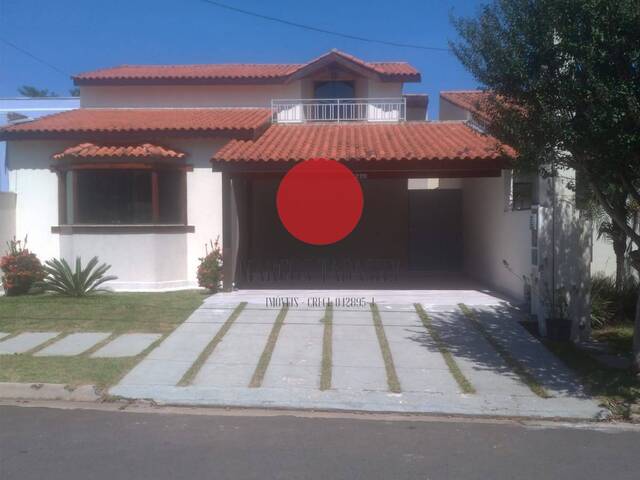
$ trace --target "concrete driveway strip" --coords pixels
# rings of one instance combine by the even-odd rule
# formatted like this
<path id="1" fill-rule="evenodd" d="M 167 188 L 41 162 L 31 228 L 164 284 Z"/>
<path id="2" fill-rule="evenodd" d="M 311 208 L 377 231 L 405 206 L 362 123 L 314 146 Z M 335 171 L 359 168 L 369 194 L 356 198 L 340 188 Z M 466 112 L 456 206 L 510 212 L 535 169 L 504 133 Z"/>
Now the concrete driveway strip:
<path id="1" fill-rule="evenodd" d="M 446 312 L 435 312 L 425 309 L 432 319 L 433 325 L 437 330 L 450 351 L 454 356 L 462 372 L 476 389 L 479 395 L 506 395 L 529 396 L 533 395 L 530 389 L 522 383 L 487 340 L 470 324 L 468 319 L 458 310 L 453 310 Z"/>
<path id="2" fill-rule="evenodd" d="M 34 354 L 34 356 L 73 356 L 81 354 L 91 348 L 98 343 L 108 338 L 111 334 L 107 332 L 84 332 L 80 333 L 73 333 L 66 336 Z"/>
<path id="3" fill-rule="evenodd" d="M 334 308 L 333 321 L 333 374 L 332 387 L 338 390 L 382 391 L 386 392 L 388 388 L 385 366 L 370 311 L 368 308 L 364 310 L 348 311 Z"/>
<path id="4" fill-rule="evenodd" d="M 161 337 L 161 334 L 137 333 L 131 333 L 129 334 L 122 334 L 102 347 L 91 355 L 91 358 L 118 358 L 135 356 L 141 353 Z"/>
<path id="5" fill-rule="evenodd" d="M 25 353 L 54 338 L 59 335 L 59 332 L 25 332 L 1 342 L 0 343 L 0 354 L 8 354 Z"/>
<path id="6" fill-rule="evenodd" d="M 264 387 L 281 388 L 294 387 L 315 389 L 319 388 L 322 357 L 322 344 L 324 325 L 320 322 L 324 316 L 324 310 L 290 310 L 281 331 L 262 384 Z"/>
<path id="7" fill-rule="evenodd" d="M 381 309 L 381 316 L 399 377 L 403 392 L 428 392 L 448 394 L 461 393 L 458 385 L 449 370 L 435 343 L 421 322 L 416 312 L 392 310 L 392 311 Z"/>
<path id="8" fill-rule="evenodd" d="M 231 387 L 247 387 L 255 370 L 279 309 L 256 308 L 256 306 L 248 306 L 239 317 L 235 324 L 215 350 L 205 362 L 193 381 L 193 385 L 198 386 Z"/>
<path id="9" fill-rule="evenodd" d="M 225 321 L 233 313 L 233 308 L 210 308 L 206 309 L 198 309 L 181 325 L 123 378 L 119 385 L 146 385 L 151 386 L 176 385 L 197 359 L 200 354 L 214 337 Z"/>
<path id="10" fill-rule="evenodd" d="M 496 307 L 482 306 L 473 308 L 477 318 L 485 327 L 492 337 L 511 353 L 544 388 L 553 396 L 584 396 L 585 392 L 572 371 L 540 342 L 536 339 L 517 321 L 522 319 L 522 313 L 511 307 L 504 305 Z"/>

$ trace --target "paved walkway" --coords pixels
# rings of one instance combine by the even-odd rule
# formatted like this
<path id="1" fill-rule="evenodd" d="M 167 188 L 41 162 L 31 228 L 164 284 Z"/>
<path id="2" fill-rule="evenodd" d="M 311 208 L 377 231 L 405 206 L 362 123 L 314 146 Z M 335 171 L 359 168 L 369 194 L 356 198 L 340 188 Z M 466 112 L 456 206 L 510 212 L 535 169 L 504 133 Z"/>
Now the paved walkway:
<path id="1" fill-rule="evenodd" d="M 289 291 L 279 291 L 280 300 L 265 301 L 274 291 L 242 291 L 212 296 L 112 389 L 112 394 L 133 398 L 148 398 L 160 403 L 295 408 L 551 417 L 595 418 L 602 412 L 596 402 L 586 397 L 572 373 L 514 320 L 517 312 L 503 300 L 482 291 Z M 379 316 L 366 303 L 358 307 L 335 306 L 329 317 L 321 299 L 337 297 L 375 298 Z M 417 312 L 414 303 L 420 304 L 426 313 L 422 318 Z M 290 302 L 288 310 L 279 306 L 285 296 Z M 465 313 L 458 306 L 462 302 L 473 310 Z"/>
<path id="2" fill-rule="evenodd" d="M 123 334 L 112 338 L 112 334 L 108 332 L 79 332 L 66 334 L 58 332 L 23 332 L 12 335 L 5 333 L 0 333 L 0 355 L 25 354 L 31 354 L 35 356 L 59 356 L 66 357 L 87 354 L 92 358 L 115 358 L 136 356 L 140 354 L 161 338 L 162 334 L 146 333 L 133 333 Z"/>

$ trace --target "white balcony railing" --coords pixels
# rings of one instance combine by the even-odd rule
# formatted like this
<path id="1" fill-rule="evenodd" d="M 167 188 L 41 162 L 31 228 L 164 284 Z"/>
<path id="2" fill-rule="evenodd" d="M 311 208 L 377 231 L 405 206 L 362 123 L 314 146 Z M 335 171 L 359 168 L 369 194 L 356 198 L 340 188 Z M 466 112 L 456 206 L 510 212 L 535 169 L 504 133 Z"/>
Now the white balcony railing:
<path id="1" fill-rule="evenodd" d="M 283 99 L 271 100 L 273 123 L 333 122 L 397 122 L 406 120 L 406 100 L 402 98 L 347 98 L 343 99 Z"/>

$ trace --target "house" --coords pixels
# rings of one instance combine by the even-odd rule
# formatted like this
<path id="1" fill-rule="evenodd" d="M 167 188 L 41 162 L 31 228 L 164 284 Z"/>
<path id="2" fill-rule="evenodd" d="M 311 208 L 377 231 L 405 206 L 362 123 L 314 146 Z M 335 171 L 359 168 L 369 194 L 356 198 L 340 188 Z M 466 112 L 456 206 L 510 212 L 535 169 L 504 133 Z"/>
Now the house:
<path id="1" fill-rule="evenodd" d="M 126 65 L 79 74 L 73 80 L 80 89 L 81 108 L 4 128 L 0 138 L 6 141 L 10 189 L 17 194 L 15 214 L 17 236 L 28 234 L 31 248 L 42 258 L 99 256 L 119 278 L 110 285 L 118 290 L 167 290 L 195 287 L 198 261 L 210 240 L 221 238 L 225 261 L 224 288 L 238 288 L 319 285 L 417 288 L 465 284 L 467 277 L 522 302 L 532 297 L 533 310 L 540 301 L 532 294 L 537 262 L 554 248 L 544 243 L 550 221 L 533 199 L 544 189 L 536 182 L 513 179 L 509 169 L 511 151 L 471 121 L 470 110 L 442 94 L 440 121 L 426 121 L 427 95 L 404 95 L 403 84 L 422 81 L 419 71 L 405 62 L 369 62 L 334 49 L 304 64 L 239 64 L 148 66 Z M 355 231 L 341 242 L 326 246 L 306 245 L 289 235 L 279 220 L 274 199 L 281 178 L 296 162 L 319 157 L 341 161 L 359 177 L 364 197 L 364 211 Z M 573 232 L 563 251 L 582 260 L 568 274 L 573 285 L 588 280 L 587 251 Z M 577 292 L 571 300 L 584 317 L 588 298 Z M 552 218 L 558 232 L 568 231 L 561 218 Z"/>

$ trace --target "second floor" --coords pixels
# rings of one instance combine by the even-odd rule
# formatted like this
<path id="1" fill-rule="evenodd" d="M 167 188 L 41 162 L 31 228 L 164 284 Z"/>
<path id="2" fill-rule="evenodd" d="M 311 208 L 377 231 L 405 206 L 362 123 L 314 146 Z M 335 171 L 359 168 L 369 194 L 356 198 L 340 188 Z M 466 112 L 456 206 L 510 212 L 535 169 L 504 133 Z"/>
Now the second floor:
<path id="1" fill-rule="evenodd" d="M 403 95 L 404 83 L 421 81 L 420 73 L 410 64 L 403 62 L 367 62 L 337 50 L 333 50 L 305 64 L 220 64 L 198 65 L 126 65 L 86 72 L 74 77 L 74 82 L 80 88 L 82 108 L 270 108 L 273 122 L 280 123 L 359 121 L 383 121 L 424 120 L 426 116 L 427 95 Z"/>

